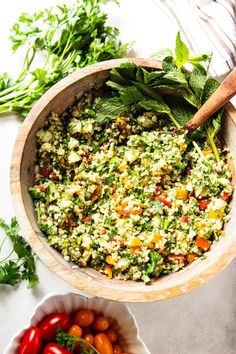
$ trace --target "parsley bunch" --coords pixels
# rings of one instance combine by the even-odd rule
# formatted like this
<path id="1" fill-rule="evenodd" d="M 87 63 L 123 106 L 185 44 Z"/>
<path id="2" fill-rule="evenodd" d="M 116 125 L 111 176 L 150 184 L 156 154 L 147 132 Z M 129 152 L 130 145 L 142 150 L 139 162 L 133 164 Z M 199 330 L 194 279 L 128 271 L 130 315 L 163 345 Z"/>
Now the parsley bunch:
<path id="1" fill-rule="evenodd" d="M 0 254 L 2 250 L 5 242 L 9 237 L 13 245 L 13 248 L 9 255 L 0 261 L 0 283 L 7 284 L 14 286 L 22 280 L 26 280 L 28 283 L 28 288 L 32 288 L 34 286 L 39 282 L 38 277 L 36 273 L 35 260 L 30 247 L 23 237 L 19 235 L 19 225 L 16 218 L 12 218 L 9 225 L 2 219 L 0 219 L 0 228 L 5 231 L 5 236 L 0 243 Z"/>
<path id="2" fill-rule="evenodd" d="M 19 17 L 18 22 L 13 25 L 11 38 L 13 51 L 21 47 L 25 48 L 26 52 L 22 68 L 18 78 L 14 79 L 7 73 L 0 74 L 0 113 L 5 113 L 10 111 L 14 111 L 26 116 L 36 100 L 40 98 L 46 90 L 61 79 L 82 67 L 101 61 L 123 56 L 128 46 L 123 44 L 117 39 L 119 32 L 117 28 L 106 25 L 107 15 L 102 12 L 100 4 L 105 0 L 76 0 L 72 7 L 67 6 L 66 4 L 42 10 L 32 14 L 24 13 Z M 44 63 L 39 67 L 35 68 L 36 58 L 39 54 L 44 58 Z"/>

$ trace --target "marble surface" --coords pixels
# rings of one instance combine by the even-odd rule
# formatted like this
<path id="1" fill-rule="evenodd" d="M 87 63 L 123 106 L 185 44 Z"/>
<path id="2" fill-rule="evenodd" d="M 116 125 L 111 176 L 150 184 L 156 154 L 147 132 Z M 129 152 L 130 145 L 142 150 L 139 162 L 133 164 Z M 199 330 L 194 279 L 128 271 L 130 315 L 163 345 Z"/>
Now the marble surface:
<path id="1" fill-rule="evenodd" d="M 152 354 L 236 354 L 236 274 L 235 270 L 236 264 L 236 259 L 219 275 L 206 285 L 195 290 L 190 294 L 164 302 L 141 304 L 129 304 L 130 308 L 136 317 L 140 330 L 141 336 L 148 346 Z M 23 283 L 16 287 L 0 285 L 0 352 L 2 354 L 12 335 L 27 322 L 34 307 L 46 294 L 53 292 L 63 293 L 77 290 L 67 284 L 46 268 L 47 267 L 38 259 L 37 268 L 41 283 L 30 292 Z M 13 115 L 0 118 L 0 216 L 9 221 L 14 213 L 10 198 L 9 179 L 9 168 L 12 149 L 17 131 L 22 122 Z M 16 72 L 20 62 L 21 54 L 12 57 L 9 47 L 8 37 L 9 33 L 7 30 L 21 12 L 26 11 L 52 4 L 64 2 L 57 0 L 42 0 L 38 2 L 27 0 L 16 1 L 8 0 L 2 7 L 0 14 L 0 40 L 1 48 L 0 71 L 6 70 L 12 72 Z M 138 29 L 139 20 L 135 19 L 133 27 L 128 9 L 134 5 L 134 0 L 121 0 L 121 7 L 117 10 L 109 4 L 110 21 L 118 25 L 122 30 L 122 37 L 128 40 L 134 40 L 137 35 L 135 47 L 138 56 L 147 56 L 156 50 L 152 42 L 146 41 L 148 31 L 154 31 L 154 27 L 145 15 L 146 26 L 142 33 Z M 142 8 L 144 1 L 136 0 L 137 16 L 142 19 Z M 145 0 L 144 14 L 149 12 L 153 5 L 151 0 Z M 163 35 L 158 42 L 163 48 Z M 169 42 L 174 38 L 168 37 Z M 154 16 L 151 10 L 150 16 Z"/>

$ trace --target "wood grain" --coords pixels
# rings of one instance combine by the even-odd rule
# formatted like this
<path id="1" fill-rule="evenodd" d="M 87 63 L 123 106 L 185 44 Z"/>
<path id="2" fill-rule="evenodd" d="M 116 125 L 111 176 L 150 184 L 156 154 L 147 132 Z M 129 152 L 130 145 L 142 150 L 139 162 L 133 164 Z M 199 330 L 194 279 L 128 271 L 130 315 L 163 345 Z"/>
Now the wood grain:
<path id="1" fill-rule="evenodd" d="M 48 245 L 46 238 L 38 228 L 31 198 L 28 192 L 28 187 L 32 185 L 34 173 L 35 141 L 35 133 L 44 123 L 48 115 L 53 111 L 59 114 L 72 104 L 75 96 L 89 90 L 94 82 L 100 83 L 105 81 L 111 68 L 117 67 L 123 62 L 133 62 L 140 66 L 156 69 L 160 68 L 160 63 L 152 60 L 130 58 L 113 60 L 93 65 L 83 69 L 63 79 L 43 95 L 30 112 L 21 127 L 15 143 L 11 167 L 11 188 L 13 204 L 22 232 L 27 238 L 33 249 L 40 258 L 50 269 L 76 288 L 88 293 L 105 298 L 119 301 L 132 302 L 147 302 L 168 299 L 185 293 L 207 282 L 226 266 L 236 256 L 236 223 L 235 192 L 232 203 L 233 207 L 231 220 L 226 227 L 226 236 L 213 246 L 207 257 L 204 261 L 198 260 L 179 272 L 158 279 L 147 287 L 142 282 L 113 280 L 90 268 L 80 269 L 72 269 L 70 264 L 63 259 L 62 255 Z M 233 163 L 235 167 L 236 147 L 236 112 L 232 105 L 228 104 L 226 108 L 227 118 L 224 122 L 223 132 L 224 138 L 234 157 Z"/>

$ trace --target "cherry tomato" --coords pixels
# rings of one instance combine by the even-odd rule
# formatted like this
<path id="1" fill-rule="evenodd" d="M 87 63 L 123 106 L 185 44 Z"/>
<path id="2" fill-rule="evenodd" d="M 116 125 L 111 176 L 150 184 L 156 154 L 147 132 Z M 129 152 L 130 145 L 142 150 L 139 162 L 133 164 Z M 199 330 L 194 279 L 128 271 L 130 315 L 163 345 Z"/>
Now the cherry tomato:
<path id="1" fill-rule="evenodd" d="M 100 316 L 96 316 L 92 326 L 94 330 L 99 331 L 97 332 L 102 332 L 108 329 L 109 325 L 109 319 L 106 317 L 102 315 L 98 315 Z"/>
<path id="2" fill-rule="evenodd" d="M 116 342 L 118 338 L 118 334 L 117 333 L 114 329 L 110 328 L 109 328 L 104 332 L 112 344 Z"/>
<path id="3" fill-rule="evenodd" d="M 56 336 L 57 329 L 60 328 L 64 331 L 67 331 L 71 323 L 71 320 L 67 314 L 63 313 L 54 313 L 47 316 L 40 322 L 39 327 L 41 331 L 43 339 L 46 340 L 50 340 L 55 338 Z"/>
<path id="4" fill-rule="evenodd" d="M 116 344 L 116 345 L 113 346 L 113 354 L 122 354 L 123 352 L 123 351 L 120 346 Z"/>
<path id="5" fill-rule="evenodd" d="M 198 200 L 199 208 L 201 211 L 206 210 L 209 203 L 210 203 L 210 199 L 206 198 L 202 198 L 204 199 L 200 199 Z"/>
<path id="6" fill-rule="evenodd" d="M 77 338 L 81 338 L 82 336 L 82 331 L 81 327 L 75 324 L 74 324 L 69 328 L 68 332 L 69 334 Z"/>
<path id="7" fill-rule="evenodd" d="M 93 311 L 92 311 L 88 309 L 80 309 L 76 314 L 74 318 L 74 322 L 81 327 L 87 327 L 91 325 L 93 323 L 94 319 L 94 315 Z"/>
<path id="8" fill-rule="evenodd" d="M 86 342 L 90 345 L 87 345 L 84 345 L 86 350 L 87 351 L 89 352 L 91 348 L 91 346 L 89 346 L 92 345 L 94 345 L 94 336 L 90 333 L 89 333 L 85 335 L 84 334 L 83 338 Z"/>
<path id="9" fill-rule="evenodd" d="M 103 333 L 100 333 L 96 335 L 94 339 L 94 345 L 96 348 L 100 353 L 101 354 L 113 354 L 113 350 L 112 345 L 110 341 L 107 336 Z"/>
<path id="10" fill-rule="evenodd" d="M 42 339 L 42 337 L 40 329 L 36 327 L 30 327 L 25 333 L 20 346 L 19 353 L 20 354 L 38 354 L 41 347 Z"/>
<path id="11" fill-rule="evenodd" d="M 60 347 L 57 343 L 48 343 L 44 349 L 43 354 L 73 354 L 73 352 L 64 348 Z"/>

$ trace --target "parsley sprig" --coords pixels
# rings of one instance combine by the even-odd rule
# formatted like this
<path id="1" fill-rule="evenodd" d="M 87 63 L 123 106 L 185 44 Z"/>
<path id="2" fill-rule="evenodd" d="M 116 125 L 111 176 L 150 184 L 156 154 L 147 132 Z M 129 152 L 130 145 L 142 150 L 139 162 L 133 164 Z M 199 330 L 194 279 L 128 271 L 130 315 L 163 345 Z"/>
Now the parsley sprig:
<path id="1" fill-rule="evenodd" d="M 81 349 L 80 353 L 83 354 L 100 354 L 100 352 L 92 345 L 83 339 L 81 338 L 77 338 L 73 336 L 68 333 L 64 332 L 61 328 L 58 328 L 57 331 L 56 342 L 57 340 L 58 345 L 69 350 L 74 350 L 75 348 L 75 344 L 78 343 L 80 344 L 80 349 Z"/>
<path id="2" fill-rule="evenodd" d="M 39 282 L 38 277 L 36 273 L 35 261 L 34 256 L 30 247 L 23 237 L 19 235 L 19 225 L 15 217 L 13 217 L 9 225 L 2 219 L 0 217 L 0 228 L 4 230 L 5 234 L 3 238 L 0 242 L 0 255 L 3 248 L 4 244 L 7 239 L 10 239 L 13 245 L 13 247 L 10 253 L 0 261 L 0 283 L 6 284 L 14 286 L 22 280 L 26 280 L 28 283 L 28 289 L 33 287 Z"/>

